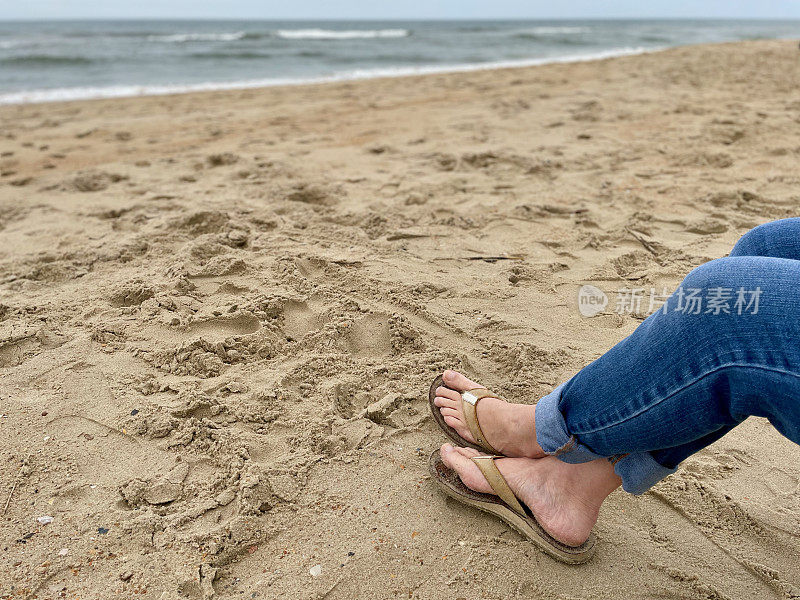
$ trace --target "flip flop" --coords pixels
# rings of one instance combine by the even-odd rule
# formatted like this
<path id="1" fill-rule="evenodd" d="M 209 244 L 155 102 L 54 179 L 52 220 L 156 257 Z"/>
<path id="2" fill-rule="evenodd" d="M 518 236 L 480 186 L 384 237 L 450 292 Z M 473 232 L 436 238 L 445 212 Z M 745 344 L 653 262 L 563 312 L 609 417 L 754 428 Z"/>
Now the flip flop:
<path id="1" fill-rule="evenodd" d="M 496 466 L 494 461 L 503 456 L 476 456 L 471 459 L 479 468 L 497 495 L 487 494 L 474 491 L 463 484 L 456 472 L 445 465 L 441 457 L 440 450 L 435 450 L 429 458 L 429 470 L 433 479 L 447 495 L 460 502 L 494 515 L 498 517 L 551 557 L 568 564 L 579 564 L 588 561 L 595 553 L 596 537 L 592 533 L 585 543 L 575 547 L 566 545 L 555 539 L 543 529 L 529 509 L 519 501 Z"/>
<path id="2" fill-rule="evenodd" d="M 433 382 L 429 391 L 429 405 L 434 419 L 439 426 L 450 439 L 461 447 L 468 447 L 493 454 L 501 454 L 490 445 L 483 434 L 477 416 L 477 404 L 484 397 L 500 398 L 483 387 L 461 392 L 454 390 L 461 395 L 463 411 L 468 428 L 476 442 L 470 442 L 458 434 L 453 428 L 446 424 L 439 408 L 434 403 L 437 387 L 451 388 L 444 383 L 443 376 L 439 375 Z"/>

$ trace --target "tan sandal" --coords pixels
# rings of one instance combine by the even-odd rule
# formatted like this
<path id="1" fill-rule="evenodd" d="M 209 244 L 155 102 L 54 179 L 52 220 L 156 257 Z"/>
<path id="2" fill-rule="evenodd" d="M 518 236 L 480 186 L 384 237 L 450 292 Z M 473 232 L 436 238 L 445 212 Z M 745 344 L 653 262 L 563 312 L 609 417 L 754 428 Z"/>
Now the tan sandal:
<path id="1" fill-rule="evenodd" d="M 447 495 L 458 501 L 495 515 L 511 526 L 545 553 L 560 561 L 571 564 L 579 564 L 588 561 L 595 552 L 596 538 L 592 532 L 586 542 L 576 547 L 566 545 L 555 539 L 543 529 L 529 509 L 520 503 L 495 464 L 495 460 L 503 456 L 476 456 L 471 459 L 479 468 L 497 495 L 480 493 L 470 489 L 461 481 L 456 472 L 446 466 L 443 461 L 439 449 L 430 455 L 429 468 L 432 478 Z"/>
<path id="2" fill-rule="evenodd" d="M 463 412 L 468 428 L 476 442 L 470 442 L 458 434 L 453 428 L 446 424 L 439 408 L 434 403 L 437 387 L 444 387 L 451 389 L 444 383 L 443 376 L 439 375 L 433 382 L 429 391 L 429 405 L 434 419 L 447 436 L 458 445 L 464 447 L 470 447 L 477 450 L 494 454 L 500 454 L 485 438 L 479 423 L 477 415 L 477 405 L 480 400 L 486 397 L 500 398 L 483 387 L 457 393 L 461 395 Z"/>

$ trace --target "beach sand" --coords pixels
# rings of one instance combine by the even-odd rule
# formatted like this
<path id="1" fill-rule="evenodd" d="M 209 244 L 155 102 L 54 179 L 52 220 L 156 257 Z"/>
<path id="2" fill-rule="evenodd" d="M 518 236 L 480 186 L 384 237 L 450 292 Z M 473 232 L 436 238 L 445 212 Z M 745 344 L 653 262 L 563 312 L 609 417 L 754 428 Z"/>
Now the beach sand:
<path id="1" fill-rule="evenodd" d="M 763 222 L 797 214 L 800 197 L 800 55 L 793 40 L 700 46 L 586 63 L 268 89 L 0 107 L 0 592 L 1 598 L 359 598 L 735 599 L 800 598 L 800 450 L 761 420 L 752 418 L 640 498 L 616 491 L 600 513 L 597 557 L 580 568 L 555 563 L 499 521 L 447 499 L 428 477 L 427 458 L 445 439 L 428 414 L 426 388 L 440 370 L 457 367 L 511 400 L 533 402 L 634 330 L 643 316 L 615 313 L 614 298 L 620 287 L 673 288 L 694 266 L 727 253 L 740 234 Z M 582 318 L 575 295 L 585 282 L 606 290 L 612 302 L 602 315 Z"/>

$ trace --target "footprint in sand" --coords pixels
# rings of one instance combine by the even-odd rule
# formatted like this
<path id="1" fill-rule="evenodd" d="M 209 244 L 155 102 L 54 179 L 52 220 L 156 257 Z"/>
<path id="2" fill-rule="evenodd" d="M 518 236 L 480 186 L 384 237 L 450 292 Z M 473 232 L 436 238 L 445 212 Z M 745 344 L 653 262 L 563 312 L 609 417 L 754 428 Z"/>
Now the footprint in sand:
<path id="1" fill-rule="evenodd" d="M 0 368 L 13 367 L 22 363 L 33 355 L 39 346 L 32 337 L 8 341 L 0 345 Z"/>
<path id="2" fill-rule="evenodd" d="M 197 235 L 209 233 L 218 233 L 229 227 L 230 216 L 224 211 L 197 211 L 179 219 L 174 222 L 172 228 L 186 231 L 193 235 Z"/>
<path id="3" fill-rule="evenodd" d="M 125 175 L 103 172 L 85 172 L 79 174 L 71 180 L 67 182 L 65 187 L 69 190 L 81 192 L 94 192 L 106 190 L 111 184 L 130 179 Z"/>
<path id="4" fill-rule="evenodd" d="M 346 336 L 346 348 L 353 354 L 364 356 L 377 356 L 390 354 L 392 349 L 390 322 L 390 316 L 380 313 L 367 315 L 354 323 Z"/>
<path id="5" fill-rule="evenodd" d="M 187 326 L 185 334 L 187 338 L 192 338 L 199 337 L 211 341 L 223 340 L 229 337 L 234 336 L 251 334 L 257 332 L 261 327 L 260 321 L 255 317 L 251 315 L 242 314 L 232 317 L 221 317 L 197 321 L 192 323 Z"/>
<path id="6" fill-rule="evenodd" d="M 235 164 L 239 161 L 239 156 L 230 152 L 225 152 L 223 153 L 213 154 L 208 156 L 206 160 L 208 166 L 212 167 L 227 166 Z"/>
<path id="7" fill-rule="evenodd" d="M 112 305 L 116 307 L 125 307 L 138 306 L 155 295 L 156 290 L 142 281 L 132 281 L 122 286 L 113 292 L 109 300 Z"/>
<path id="8" fill-rule="evenodd" d="M 298 340 L 302 338 L 307 334 L 320 328 L 322 321 L 319 315 L 313 310 L 309 306 L 307 302 L 288 300 L 283 307 L 283 315 L 284 319 L 282 328 L 287 339 L 292 340 Z"/>

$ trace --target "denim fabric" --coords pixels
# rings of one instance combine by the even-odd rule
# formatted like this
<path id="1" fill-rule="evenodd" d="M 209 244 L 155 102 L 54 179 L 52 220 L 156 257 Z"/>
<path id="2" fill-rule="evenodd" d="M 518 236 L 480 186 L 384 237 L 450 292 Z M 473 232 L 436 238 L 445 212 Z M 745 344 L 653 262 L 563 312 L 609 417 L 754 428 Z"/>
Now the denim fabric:
<path id="1" fill-rule="evenodd" d="M 625 490 L 638 495 L 675 470 L 682 460 L 713 442 L 751 415 L 767 418 L 786 437 L 800 444 L 800 218 L 777 221 L 757 227 L 741 238 L 728 257 L 710 261 L 691 272 L 661 310 L 654 312 L 629 336 L 537 403 L 536 417 L 537 440 L 543 449 L 566 462 L 584 462 L 601 457 L 612 457 Z M 700 310 L 686 310 L 689 290 L 708 301 Z"/>

